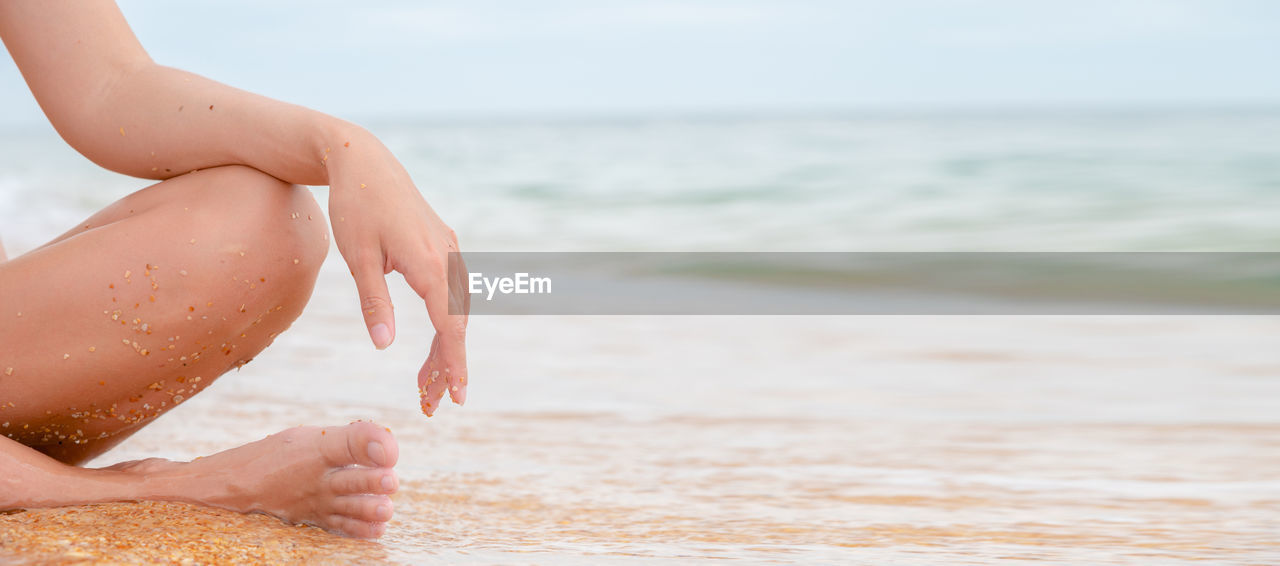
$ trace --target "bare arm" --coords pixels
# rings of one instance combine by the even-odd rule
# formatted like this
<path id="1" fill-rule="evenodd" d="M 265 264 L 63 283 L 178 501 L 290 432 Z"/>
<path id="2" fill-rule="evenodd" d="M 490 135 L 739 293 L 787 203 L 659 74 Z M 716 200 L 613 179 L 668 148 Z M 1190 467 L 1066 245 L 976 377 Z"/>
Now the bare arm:
<path id="1" fill-rule="evenodd" d="M 465 341 L 466 315 L 449 315 L 450 301 L 465 307 L 466 297 L 450 296 L 446 278 L 448 252 L 458 251 L 456 237 L 427 204 L 400 163 L 375 137 L 357 126 L 305 108 L 245 92 L 187 72 L 155 64 L 141 46 L 116 5 L 108 0 L 54 2 L 7 0 L 0 3 L 0 35 L 50 122 L 69 144 L 92 161 L 110 170 L 144 178 L 163 179 L 201 168 L 231 164 L 246 164 L 290 183 L 331 186 L 330 213 L 335 240 L 357 283 L 365 321 L 376 347 L 385 348 L 394 338 L 394 320 L 384 275 L 396 269 L 425 301 L 438 334 L 431 355 L 419 373 L 419 387 L 426 385 L 432 371 L 449 377 L 428 387 L 433 407 L 449 386 L 459 386 L 451 394 L 455 402 L 464 401 L 466 380 Z"/>
<path id="2" fill-rule="evenodd" d="M 137 177 L 163 179 L 196 169 L 227 164 L 246 164 L 289 182 L 317 185 L 329 183 L 322 159 L 327 140 L 355 127 L 318 112 L 245 92 L 181 70 L 155 64 L 139 43 L 117 7 L 112 2 L 39 2 L 21 1 L 0 3 L 0 33 L 36 98 L 57 131 L 73 148 L 104 168 Z"/>

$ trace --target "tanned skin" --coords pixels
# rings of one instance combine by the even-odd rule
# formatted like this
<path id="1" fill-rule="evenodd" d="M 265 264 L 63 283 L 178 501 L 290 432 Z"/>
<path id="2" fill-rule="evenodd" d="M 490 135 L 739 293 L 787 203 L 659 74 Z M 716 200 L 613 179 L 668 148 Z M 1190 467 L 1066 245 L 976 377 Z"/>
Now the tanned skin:
<path id="1" fill-rule="evenodd" d="M 432 210 L 397 159 L 365 128 L 308 109 L 266 98 L 153 62 L 111 0 L 52 2 L 9 0 L 0 3 L 0 35 L 50 122 L 66 142 L 96 164 L 115 172 L 159 181 L 107 207 L 49 243 L 10 260 L 0 251 L 0 509 L 56 506 L 120 500 L 175 500 L 275 515 L 287 521 L 313 524 L 351 536 L 378 537 L 391 517 L 398 446 L 389 429 L 371 423 L 288 429 L 259 441 L 190 462 L 149 459 L 97 469 L 79 467 L 259 353 L 303 311 L 329 246 L 329 229 L 356 282 L 365 324 L 377 349 L 393 341 L 396 327 L 384 276 L 397 270 L 424 301 L 437 334 L 417 378 L 424 411 L 431 415 L 447 392 L 458 405 L 466 399 L 465 313 L 469 302 L 448 285 L 448 254 L 459 251 L 456 235 Z M 309 192 L 297 185 L 330 185 L 329 223 Z"/>

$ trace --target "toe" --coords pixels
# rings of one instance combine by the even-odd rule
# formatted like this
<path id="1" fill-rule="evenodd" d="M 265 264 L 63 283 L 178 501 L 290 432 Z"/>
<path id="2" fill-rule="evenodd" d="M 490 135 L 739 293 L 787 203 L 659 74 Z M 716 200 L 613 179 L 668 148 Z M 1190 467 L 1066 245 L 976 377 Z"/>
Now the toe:
<path id="1" fill-rule="evenodd" d="M 329 476 L 328 480 L 331 492 L 340 495 L 369 494 L 394 494 L 398 487 L 398 478 L 393 470 L 386 468 L 353 468 L 335 469 Z"/>
<path id="2" fill-rule="evenodd" d="M 331 515 L 328 521 L 330 530 L 347 536 L 361 538 L 377 538 L 385 534 L 386 524 L 382 522 L 372 522 L 364 521 L 341 515 Z"/>
<path id="3" fill-rule="evenodd" d="M 389 468 L 395 465 L 398 458 L 398 447 L 394 438 L 388 428 L 372 423 L 358 422 L 342 427 L 324 429 L 324 433 L 321 437 L 321 449 L 330 465 L 337 467 L 352 465 L 358 465 Z"/>
<path id="4" fill-rule="evenodd" d="M 393 505 L 389 497 L 382 495 L 348 495 L 335 497 L 333 501 L 332 509 L 334 513 L 353 519 L 366 522 L 387 522 L 393 515 Z"/>

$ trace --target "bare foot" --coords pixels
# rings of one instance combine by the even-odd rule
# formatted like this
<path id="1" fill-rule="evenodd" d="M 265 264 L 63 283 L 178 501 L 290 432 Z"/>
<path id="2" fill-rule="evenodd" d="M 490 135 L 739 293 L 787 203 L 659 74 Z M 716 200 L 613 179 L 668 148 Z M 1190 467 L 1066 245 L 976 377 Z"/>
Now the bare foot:
<path id="1" fill-rule="evenodd" d="M 398 457 L 398 446 L 389 430 L 376 424 L 359 422 L 340 427 L 305 427 L 291 428 L 258 441 L 189 462 L 174 462 L 152 459 L 112 466 L 115 470 L 144 474 L 156 489 L 148 499 L 177 499 L 211 505 L 242 512 L 261 512 L 295 523 L 311 524 L 352 537 L 375 538 L 382 535 L 394 508 L 388 495 L 396 491 L 398 483 L 393 467 Z"/>

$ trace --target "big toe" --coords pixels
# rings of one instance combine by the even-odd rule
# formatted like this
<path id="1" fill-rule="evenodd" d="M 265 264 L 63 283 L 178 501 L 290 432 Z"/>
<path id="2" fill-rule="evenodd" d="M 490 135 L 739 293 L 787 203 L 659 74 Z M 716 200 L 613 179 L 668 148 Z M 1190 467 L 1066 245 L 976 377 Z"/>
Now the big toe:
<path id="1" fill-rule="evenodd" d="M 373 423 L 357 422 L 343 427 L 325 428 L 321 437 L 321 448 L 330 465 L 339 466 L 355 465 L 390 468 L 395 465 L 398 458 L 398 446 L 389 429 Z"/>

